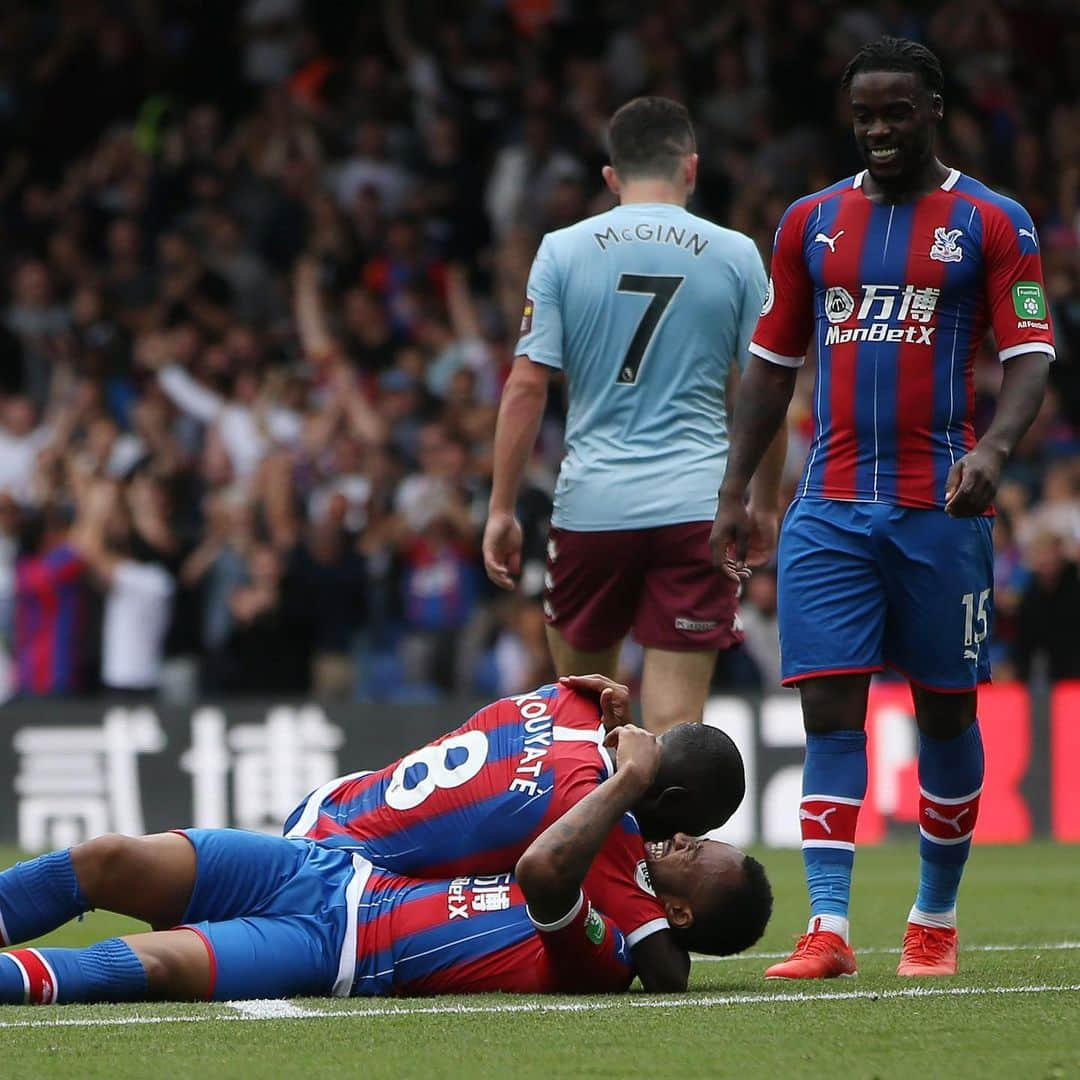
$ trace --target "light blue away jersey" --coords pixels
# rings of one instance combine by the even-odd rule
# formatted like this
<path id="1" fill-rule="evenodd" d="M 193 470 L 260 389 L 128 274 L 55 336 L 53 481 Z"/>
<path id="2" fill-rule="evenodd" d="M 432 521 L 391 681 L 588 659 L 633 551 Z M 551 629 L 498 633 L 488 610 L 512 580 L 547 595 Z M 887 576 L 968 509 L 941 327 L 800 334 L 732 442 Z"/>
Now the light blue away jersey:
<path id="1" fill-rule="evenodd" d="M 766 275 L 756 247 L 747 236 L 718 226 L 671 204 L 630 204 L 545 235 L 532 267 L 517 354 L 565 372 L 568 400 L 566 451 L 558 479 L 552 521 L 557 527 L 580 531 L 644 528 L 712 519 L 727 457 L 728 437 L 725 390 L 732 361 L 743 365 L 766 291 Z"/>

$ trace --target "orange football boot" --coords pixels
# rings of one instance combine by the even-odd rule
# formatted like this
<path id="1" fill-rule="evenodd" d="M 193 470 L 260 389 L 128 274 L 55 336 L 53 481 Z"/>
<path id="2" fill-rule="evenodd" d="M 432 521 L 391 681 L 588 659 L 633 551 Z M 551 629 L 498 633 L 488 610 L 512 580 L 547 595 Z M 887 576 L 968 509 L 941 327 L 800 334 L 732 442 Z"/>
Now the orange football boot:
<path id="1" fill-rule="evenodd" d="M 896 971 L 899 976 L 924 977 L 956 975 L 958 969 L 958 939 L 956 928 L 936 928 L 908 922 L 904 939 L 901 958 Z"/>
<path id="2" fill-rule="evenodd" d="M 807 933 L 799 939 L 793 952 L 788 959 L 768 968 L 765 973 L 765 979 L 811 979 L 855 976 L 857 972 L 856 959 L 852 949 L 839 935 L 832 932 L 819 930 Z"/>

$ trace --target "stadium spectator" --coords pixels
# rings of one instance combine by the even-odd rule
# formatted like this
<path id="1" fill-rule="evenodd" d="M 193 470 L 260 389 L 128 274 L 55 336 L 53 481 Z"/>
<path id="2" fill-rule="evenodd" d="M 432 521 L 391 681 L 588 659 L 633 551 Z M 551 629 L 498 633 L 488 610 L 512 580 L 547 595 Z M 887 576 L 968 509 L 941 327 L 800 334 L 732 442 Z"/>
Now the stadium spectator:
<path id="1" fill-rule="evenodd" d="M 38 519 L 26 522 L 23 551 L 15 563 L 14 604 L 14 652 L 18 692 L 25 696 L 43 696 L 75 693 L 86 688 L 87 634 L 89 627 L 90 602 L 86 562 L 72 544 L 68 517 L 59 506 L 45 506 Z"/>
<path id="2" fill-rule="evenodd" d="M 1076 616 L 1080 603 L 1080 579 L 1076 564 L 1066 558 L 1064 541 L 1058 533 L 1041 531 L 1028 544 L 1027 561 L 1031 569 L 1030 580 L 1020 599 L 1016 615 L 1016 631 L 1013 656 L 1018 676 L 1025 680 L 1037 675 L 1041 680 L 1080 679 L 1080 629 Z"/>
<path id="3" fill-rule="evenodd" d="M 163 646 L 172 608 L 174 579 L 162 562 L 172 554 L 176 545 L 152 480 L 141 478 L 124 487 L 108 481 L 94 481 L 87 489 L 80 504 L 70 543 L 90 569 L 105 595 L 101 651 L 101 682 L 108 691 L 136 695 L 156 690 L 161 677 Z"/>

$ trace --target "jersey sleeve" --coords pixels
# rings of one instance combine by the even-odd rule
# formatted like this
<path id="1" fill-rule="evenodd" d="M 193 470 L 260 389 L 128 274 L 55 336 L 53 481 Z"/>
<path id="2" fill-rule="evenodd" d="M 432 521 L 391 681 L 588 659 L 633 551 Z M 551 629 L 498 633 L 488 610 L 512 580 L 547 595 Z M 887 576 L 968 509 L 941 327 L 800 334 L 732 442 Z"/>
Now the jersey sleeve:
<path id="1" fill-rule="evenodd" d="M 1055 356 L 1054 338 L 1046 295 L 1037 236 L 1033 221 L 1021 205 L 1010 200 L 1004 208 L 995 205 L 987 215 L 984 223 L 983 252 L 986 263 L 987 302 L 1000 360 L 1005 361 L 1027 352 L 1040 352 Z"/>
<path id="2" fill-rule="evenodd" d="M 563 334 L 558 269 L 554 256 L 550 237 L 545 237 L 536 255 L 530 272 L 519 338 L 514 355 L 525 355 L 532 361 L 557 369 L 563 367 Z"/>
<path id="3" fill-rule="evenodd" d="M 574 992 L 590 992 L 621 991 L 628 987 L 635 975 L 626 939 L 613 920 L 594 907 L 585 892 L 580 892 L 576 903 L 564 917 L 553 923 L 541 924 L 528 915 L 537 931 L 556 983 L 556 989 Z"/>
<path id="4" fill-rule="evenodd" d="M 600 909 L 607 913 L 624 933 L 631 949 L 654 933 L 669 929 L 665 911 L 653 891 L 648 875 L 643 842 L 636 821 L 628 813 L 612 830 L 593 862 L 585 881 L 585 888 Z"/>
<path id="5" fill-rule="evenodd" d="M 754 244 L 750 241 L 742 272 L 743 289 L 739 313 L 738 332 L 735 360 L 741 370 L 745 370 L 749 357 L 749 346 L 765 302 L 768 286 L 768 280 L 760 254 Z"/>
<path id="6" fill-rule="evenodd" d="M 807 211 L 804 204 L 796 203 L 785 212 L 775 235 L 770 276 L 756 328 L 748 352 L 781 366 L 798 367 L 804 363 L 807 345 L 813 329 L 813 285 L 805 261 L 803 239 Z"/>

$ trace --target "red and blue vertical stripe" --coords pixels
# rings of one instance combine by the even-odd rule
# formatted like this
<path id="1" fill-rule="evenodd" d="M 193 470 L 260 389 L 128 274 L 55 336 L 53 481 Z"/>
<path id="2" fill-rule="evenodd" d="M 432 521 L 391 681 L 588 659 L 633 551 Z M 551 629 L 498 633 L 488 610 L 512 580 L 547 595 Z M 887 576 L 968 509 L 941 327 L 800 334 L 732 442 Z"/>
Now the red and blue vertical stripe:
<path id="1" fill-rule="evenodd" d="M 16 565 L 15 620 L 15 649 L 19 692 L 28 695 L 68 694 L 81 688 L 82 644 L 86 625 L 88 598 L 85 581 L 85 569 L 81 558 L 69 547 L 59 546 L 44 554 L 20 558 Z"/>

